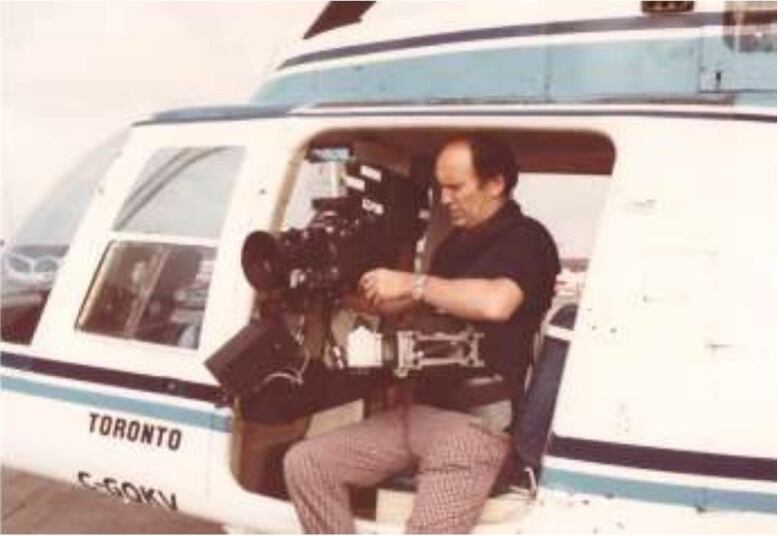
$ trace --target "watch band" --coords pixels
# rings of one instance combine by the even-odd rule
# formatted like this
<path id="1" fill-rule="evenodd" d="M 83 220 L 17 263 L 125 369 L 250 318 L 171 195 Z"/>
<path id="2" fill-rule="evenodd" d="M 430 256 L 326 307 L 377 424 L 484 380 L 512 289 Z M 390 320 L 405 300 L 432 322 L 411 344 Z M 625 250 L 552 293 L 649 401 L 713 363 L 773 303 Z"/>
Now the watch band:
<path id="1" fill-rule="evenodd" d="M 412 286 L 411 297 L 416 301 L 423 301 L 424 297 L 424 289 L 427 278 L 427 274 L 415 274 Z"/>

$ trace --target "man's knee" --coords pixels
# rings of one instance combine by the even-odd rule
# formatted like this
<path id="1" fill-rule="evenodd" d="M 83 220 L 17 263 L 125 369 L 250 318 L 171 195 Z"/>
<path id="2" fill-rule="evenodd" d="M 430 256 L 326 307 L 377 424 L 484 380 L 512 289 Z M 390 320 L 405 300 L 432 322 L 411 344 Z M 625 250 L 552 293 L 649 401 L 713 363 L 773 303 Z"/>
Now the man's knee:
<path id="1" fill-rule="evenodd" d="M 296 443 L 286 453 L 283 461 L 284 473 L 287 483 L 303 481 L 312 476 L 316 472 L 316 468 L 318 464 L 315 450 L 305 441 Z"/>

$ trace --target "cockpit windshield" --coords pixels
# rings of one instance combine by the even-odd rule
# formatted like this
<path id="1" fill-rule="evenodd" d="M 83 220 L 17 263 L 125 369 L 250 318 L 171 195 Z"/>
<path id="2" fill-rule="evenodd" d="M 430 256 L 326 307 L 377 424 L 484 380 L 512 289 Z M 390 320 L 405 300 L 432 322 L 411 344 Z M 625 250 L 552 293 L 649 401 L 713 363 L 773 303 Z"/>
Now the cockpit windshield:
<path id="1" fill-rule="evenodd" d="M 56 277 L 61 261 L 67 252 L 80 221 L 98 184 L 128 139 L 130 129 L 125 129 L 109 138 L 90 152 L 67 174 L 53 187 L 44 199 L 31 213 L 14 234 L 2 253 L 2 297 L 0 301 L 2 308 L 2 339 L 17 342 L 28 342 Z"/>

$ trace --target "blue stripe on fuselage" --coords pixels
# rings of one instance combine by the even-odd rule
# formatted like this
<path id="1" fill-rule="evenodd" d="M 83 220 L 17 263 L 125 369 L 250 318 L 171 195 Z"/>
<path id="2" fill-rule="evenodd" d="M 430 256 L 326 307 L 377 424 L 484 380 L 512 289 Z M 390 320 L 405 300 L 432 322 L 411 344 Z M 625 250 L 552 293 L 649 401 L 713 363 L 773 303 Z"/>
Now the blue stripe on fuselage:
<path id="1" fill-rule="evenodd" d="M 415 36 L 344 46 L 312 52 L 293 57 L 284 62 L 279 69 L 315 62 L 353 57 L 362 55 L 444 45 L 522 37 L 555 36 L 585 33 L 610 33 L 627 31 L 692 28 L 719 26 L 724 24 L 725 13 L 716 12 L 667 16 L 614 17 L 597 19 L 564 20 L 470 29 Z"/>
<path id="2" fill-rule="evenodd" d="M 280 76 L 261 86 L 252 99 L 253 104 L 267 106 L 296 106 L 323 103 L 339 103 L 471 101 L 507 101 L 571 103 L 607 99 L 621 99 L 652 102 L 676 101 L 713 102 L 776 106 L 776 50 L 739 53 L 727 46 L 721 36 L 655 40 L 643 39 L 600 42 L 514 46 L 453 52 L 435 51 L 423 56 L 359 62 L 355 64 L 320 68 Z"/>
<path id="3" fill-rule="evenodd" d="M 224 432 L 229 432 L 231 428 L 231 419 L 213 412 L 184 408 L 168 404 L 103 393 L 2 375 L 0 379 L 0 388 L 7 390 L 34 396 L 108 410 L 120 411 L 173 422 L 180 424 Z"/>
<path id="4" fill-rule="evenodd" d="M 731 510 L 764 513 L 777 513 L 777 494 L 663 483 L 590 474 L 584 472 L 545 467 L 542 472 L 541 486 L 565 491 L 622 498 L 654 503 L 690 506 L 702 510 Z"/>
<path id="5" fill-rule="evenodd" d="M 775 494 L 687 486 L 608 477 L 552 468 L 544 468 L 542 478 L 542 486 L 550 488 L 599 495 L 619 497 L 648 502 L 689 506 L 707 510 L 736 510 L 765 513 L 776 513 L 776 498 Z M 222 432 L 231 432 L 231 418 L 211 412 L 178 407 L 173 405 L 102 393 L 2 375 L 0 379 L 0 388 L 32 396 L 61 401 L 107 410 L 119 411 Z"/>

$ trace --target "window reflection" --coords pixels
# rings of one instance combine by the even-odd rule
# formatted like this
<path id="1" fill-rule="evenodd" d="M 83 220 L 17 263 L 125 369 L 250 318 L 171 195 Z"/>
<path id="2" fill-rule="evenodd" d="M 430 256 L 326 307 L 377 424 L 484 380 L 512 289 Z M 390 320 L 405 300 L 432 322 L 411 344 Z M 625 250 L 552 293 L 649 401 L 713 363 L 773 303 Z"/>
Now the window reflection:
<path id="1" fill-rule="evenodd" d="M 185 348 L 197 349 L 214 258 L 214 249 L 205 247 L 133 242 L 114 243 L 110 244 L 83 308 L 78 327 L 89 332 Z"/>

